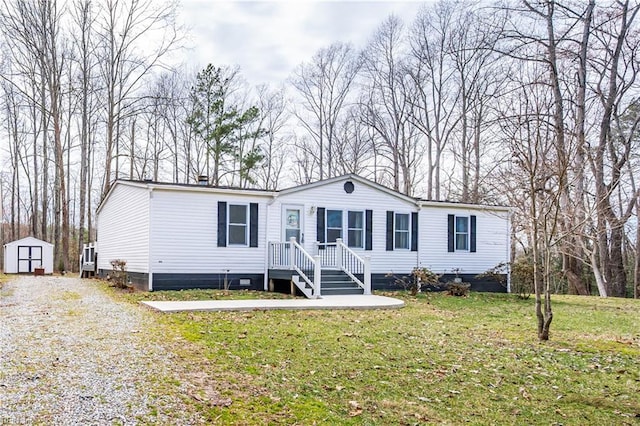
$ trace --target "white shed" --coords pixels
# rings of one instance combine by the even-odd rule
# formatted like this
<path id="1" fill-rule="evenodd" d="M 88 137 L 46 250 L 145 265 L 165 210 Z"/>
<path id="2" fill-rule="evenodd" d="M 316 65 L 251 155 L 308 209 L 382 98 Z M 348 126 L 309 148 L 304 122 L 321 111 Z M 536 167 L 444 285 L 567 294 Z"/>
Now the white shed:
<path id="1" fill-rule="evenodd" d="M 11 242 L 4 245 L 4 272 L 9 274 L 12 273 L 33 273 L 36 268 L 44 268 L 44 274 L 53 274 L 53 244 L 31 237 L 27 237 L 22 239 Z"/>

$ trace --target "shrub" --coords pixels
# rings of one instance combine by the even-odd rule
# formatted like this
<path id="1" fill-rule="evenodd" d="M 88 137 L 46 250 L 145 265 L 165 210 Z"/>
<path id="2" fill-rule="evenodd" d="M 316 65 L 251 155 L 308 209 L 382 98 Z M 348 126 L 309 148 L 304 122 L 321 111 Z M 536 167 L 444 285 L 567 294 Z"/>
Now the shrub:
<path id="1" fill-rule="evenodd" d="M 520 299 L 528 299 L 533 291 L 533 265 L 528 257 L 518 257 L 514 263 L 501 263 L 490 269 L 476 276 L 478 278 L 488 278 L 492 279 L 506 287 L 507 283 L 507 275 L 510 267 L 511 283 L 511 293 L 517 294 Z"/>
<path id="2" fill-rule="evenodd" d="M 470 284 L 459 281 L 452 281 L 447 284 L 447 294 L 454 296 L 464 297 L 468 296 L 470 289 Z"/>
<path id="3" fill-rule="evenodd" d="M 126 269 L 126 260 L 119 259 L 115 259 L 110 262 L 112 266 L 112 274 L 110 279 L 113 283 L 112 286 L 119 288 L 128 288 L 128 283 Z"/>
<path id="4" fill-rule="evenodd" d="M 394 283 L 404 288 L 405 290 L 410 291 L 411 295 L 414 296 L 421 291 L 423 286 L 428 285 L 433 285 L 435 286 L 439 284 L 439 280 L 441 276 L 436 274 L 427 268 L 423 267 L 415 267 L 408 276 L 397 276 L 392 273 L 386 275 L 394 278 Z"/>
<path id="5" fill-rule="evenodd" d="M 516 294 L 523 299 L 528 299 L 534 291 L 534 270 L 533 263 L 529 257 L 519 257 L 511 264 L 511 292 Z"/>

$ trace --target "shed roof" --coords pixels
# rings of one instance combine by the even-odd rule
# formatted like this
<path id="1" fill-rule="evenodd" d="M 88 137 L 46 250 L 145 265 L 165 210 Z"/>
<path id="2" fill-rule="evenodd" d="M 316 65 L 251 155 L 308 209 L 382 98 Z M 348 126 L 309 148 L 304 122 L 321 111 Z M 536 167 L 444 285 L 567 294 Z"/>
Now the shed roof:
<path id="1" fill-rule="evenodd" d="M 3 246 L 18 245 L 47 245 L 53 247 L 53 244 L 50 243 L 46 241 L 38 239 L 34 237 L 29 236 L 24 238 L 7 243 Z"/>

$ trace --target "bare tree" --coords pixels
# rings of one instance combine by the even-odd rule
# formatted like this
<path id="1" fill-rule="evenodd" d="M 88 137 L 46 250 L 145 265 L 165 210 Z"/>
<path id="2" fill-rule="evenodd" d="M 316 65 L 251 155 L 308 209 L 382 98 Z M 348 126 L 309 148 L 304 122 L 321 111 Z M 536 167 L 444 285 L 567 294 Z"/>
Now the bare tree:
<path id="1" fill-rule="evenodd" d="M 261 149 L 264 159 L 262 166 L 257 170 L 257 179 L 263 189 L 267 189 L 274 190 L 278 188 L 283 169 L 285 163 L 286 147 L 290 142 L 291 138 L 291 133 L 286 133 L 286 124 L 289 117 L 286 106 L 286 101 L 284 88 L 272 90 L 267 85 L 262 85 L 257 88 L 258 96 L 257 106 L 260 112 L 260 119 L 256 127 L 263 129 L 264 133 L 261 139 Z"/>
<path id="2" fill-rule="evenodd" d="M 384 167 L 388 170 L 382 173 L 390 178 L 391 186 L 396 190 L 412 195 L 416 189 L 424 148 L 421 142 L 412 111 L 412 101 L 417 95 L 414 84 L 408 75 L 409 65 L 406 61 L 406 55 L 403 51 L 405 34 L 402 22 L 396 16 L 390 16 L 380 26 L 364 51 L 363 75 L 365 88 L 360 103 L 362 109 L 361 120 L 372 129 L 376 152 L 386 159 Z"/>
<path id="3" fill-rule="evenodd" d="M 38 105 L 43 125 L 42 144 L 44 163 L 44 172 L 43 191 L 47 190 L 48 160 L 46 150 L 49 142 L 48 135 L 48 124 L 52 125 L 55 173 L 54 186 L 54 239 L 56 243 L 56 265 L 60 265 L 66 270 L 69 266 L 69 204 L 67 199 L 66 178 L 66 169 L 62 136 L 62 82 L 65 58 L 60 31 L 61 15 L 54 1 L 43 1 L 36 4 L 18 0 L 12 7 L 5 3 L 5 30 L 12 33 L 12 42 L 17 50 L 14 59 L 23 66 L 23 70 L 30 71 L 30 63 L 37 61 L 39 74 L 39 99 L 32 98 L 33 106 Z M 47 226 L 46 213 L 46 192 L 43 192 L 43 225 L 42 234 L 46 235 Z M 34 74 L 29 72 L 30 78 L 35 82 Z"/>
<path id="4" fill-rule="evenodd" d="M 80 253 L 84 243 L 89 242 L 90 232 L 86 232 L 87 216 L 92 213 L 88 210 L 87 198 L 91 191 L 89 175 L 91 154 L 91 119 L 96 120 L 96 90 L 93 83 L 96 64 L 93 49 L 94 45 L 93 40 L 94 35 L 95 11 L 91 0 L 75 0 L 71 11 L 72 17 L 72 28 L 76 30 L 71 30 L 72 45 L 75 51 L 74 60 L 77 66 L 77 77 L 80 87 L 75 89 L 79 105 L 79 133 L 80 155 L 79 190 L 79 201 L 78 216 L 79 224 L 78 253 Z"/>
<path id="5" fill-rule="evenodd" d="M 545 71 L 543 66 L 534 67 L 525 63 L 513 85 L 522 89 L 517 94 L 520 98 L 520 102 L 510 102 L 512 98 L 505 98 L 501 124 L 512 157 L 507 170 L 511 180 L 515 179 L 518 183 L 511 189 L 517 191 L 518 197 L 524 201 L 521 205 L 523 216 L 527 218 L 525 229 L 533 260 L 538 338 L 542 340 L 548 340 L 553 316 L 551 301 L 552 288 L 551 284 L 552 264 L 554 256 L 553 249 L 558 242 L 557 228 L 560 215 L 560 178 L 556 169 L 556 149 L 557 137 L 554 126 L 548 111 L 552 109 L 553 97 L 547 85 L 531 85 L 527 82 L 538 80 Z"/>
<path id="6" fill-rule="evenodd" d="M 457 4 L 449 2 L 440 2 L 432 6 L 424 6 L 418 16 L 410 33 L 411 59 L 409 74 L 416 88 L 415 95 L 412 99 L 412 108 L 411 117 L 412 123 L 426 139 L 427 182 L 426 195 L 428 199 L 441 200 L 441 171 L 444 151 L 452 142 L 462 117 L 457 111 L 457 106 L 460 100 L 460 86 L 456 81 L 456 68 L 449 51 L 455 25 L 454 18 Z"/>
<path id="7" fill-rule="evenodd" d="M 630 5 L 628 1 L 621 1 L 596 16 L 598 29 L 594 34 L 596 55 L 592 56 L 591 64 L 597 75 L 595 91 L 600 102 L 601 114 L 599 122 L 599 132 L 597 144 L 591 149 L 591 166 L 593 171 L 595 188 L 595 201 L 597 208 L 596 236 L 593 241 L 597 248 L 598 261 L 607 290 L 607 295 L 625 297 L 627 278 L 623 255 L 624 227 L 632 213 L 638 194 L 634 194 L 616 210 L 616 200 L 620 199 L 621 180 L 631 153 L 632 143 L 638 131 L 640 116 L 636 113 L 628 117 L 624 126 L 623 119 L 635 102 L 634 89 L 638 74 L 638 45 L 634 27 L 635 19 L 640 9 L 638 4 Z"/>
<path id="8" fill-rule="evenodd" d="M 509 61 L 500 61 L 495 48 L 502 35 L 505 19 L 505 13 L 496 13 L 492 10 L 482 9 L 476 3 L 464 3 L 454 7 L 453 18 L 454 22 L 448 34 L 448 54 L 451 58 L 451 66 L 455 73 L 455 83 L 459 88 L 459 96 L 456 114 L 460 115 L 459 126 L 455 143 L 450 146 L 454 158 L 459 165 L 460 183 L 460 202 L 481 203 L 481 182 L 483 178 L 483 165 L 489 172 L 493 169 L 481 161 L 487 152 L 496 153 L 496 147 L 492 142 L 493 138 L 492 125 L 496 118 L 493 112 L 498 94 L 502 92 L 505 81 L 503 76 L 509 73 Z M 446 35 L 448 31 L 441 31 Z"/>
<path id="9" fill-rule="evenodd" d="M 104 12 L 97 21 L 99 25 L 96 35 L 99 41 L 100 73 L 106 92 L 105 110 L 106 130 L 103 194 L 107 193 L 110 188 L 112 176 L 112 162 L 116 157 L 115 177 L 118 178 L 118 157 L 119 147 L 118 142 L 122 129 L 122 121 L 136 105 L 135 94 L 150 71 L 158 66 L 161 60 L 179 41 L 179 33 L 175 25 L 176 6 L 172 3 L 158 4 L 151 0 L 107 0 L 104 5 Z"/>
<path id="10" fill-rule="evenodd" d="M 299 66 L 291 79 L 291 83 L 302 98 L 302 109 L 293 112 L 316 145 L 319 166 L 317 178 L 321 179 L 334 176 L 335 172 L 335 165 L 334 154 L 336 149 L 338 124 L 348 105 L 350 94 L 360 67 L 360 60 L 352 45 L 341 43 L 334 43 L 328 47 L 319 50 L 309 63 L 304 63 Z"/>
<path id="11" fill-rule="evenodd" d="M 352 173 L 364 176 L 370 174 L 370 167 L 374 154 L 373 145 L 373 141 L 369 134 L 367 126 L 363 123 L 359 106 L 354 106 L 349 111 L 342 119 L 338 125 L 336 136 L 339 141 L 336 145 L 334 159 L 335 157 L 336 168 L 337 174 L 348 174 Z"/>

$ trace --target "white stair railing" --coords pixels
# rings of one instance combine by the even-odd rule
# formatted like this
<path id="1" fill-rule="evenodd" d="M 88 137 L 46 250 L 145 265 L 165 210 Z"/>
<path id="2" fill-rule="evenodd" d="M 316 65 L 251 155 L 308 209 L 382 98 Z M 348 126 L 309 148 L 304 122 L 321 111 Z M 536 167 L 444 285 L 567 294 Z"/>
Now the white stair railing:
<path id="1" fill-rule="evenodd" d="M 370 256 L 361 257 L 352 250 L 339 238 L 336 241 L 336 254 L 335 263 L 337 268 L 345 273 L 357 284 L 363 289 L 365 295 L 371 295 L 371 279 Z M 357 276 L 362 275 L 362 280 Z"/>
<path id="2" fill-rule="evenodd" d="M 306 252 L 302 246 L 296 242 L 295 237 L 291 237 L 289 241 L 284 243 L 274 242 L 270 242 L 269 247 L 269 269 L 288 269 L 294 271 L 295 275 L 292 276 L 292 280 L 301 291 L 309 298 L 318 298 L 321 294 L 321 260 L 319 255 L 313 256 Z"/>
<path id="3" fill-rule="evenodd" d="M 350 277 L 363 291 L 367 295 L 371 295 L 371 260 L 370 256 L 361 257 L 350 248 L 339 238 L 333 243 L 316 243 L 316 253 L 313 257 L 296 241 L 295 237 L 291 237 L 290 242 L 269 242 L 269 269 L 286 269 L 294 271 L 297 275 L 292 276 L 293 281 L 308 298 L 316 298 L 321 296 L 321 269 L 325 267 L 342 271 Z"/>

